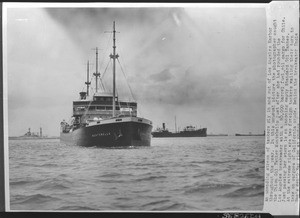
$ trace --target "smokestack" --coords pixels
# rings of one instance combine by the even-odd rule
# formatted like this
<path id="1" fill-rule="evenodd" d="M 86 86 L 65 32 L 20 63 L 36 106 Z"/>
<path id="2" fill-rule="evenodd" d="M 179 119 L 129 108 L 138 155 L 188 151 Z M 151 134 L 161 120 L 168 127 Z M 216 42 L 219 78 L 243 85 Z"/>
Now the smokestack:
<path id="1" fill-rule="evenodd" d="M 163 129 L 164 131 L 165 129 L 165 123 L 162 123 Z"/>
<path id="2" fill-rule="evenodd" d="M 80 95 L 80 99 L 82 100 L 86 99 L 86 97 L 87 93 L 85 92 L 81 92 L 79 93 Z"/>
<path id="3" fill-rule="evenodd" d="M 40 137 L 42 137 L 42 127 L 40 127 Z"/>

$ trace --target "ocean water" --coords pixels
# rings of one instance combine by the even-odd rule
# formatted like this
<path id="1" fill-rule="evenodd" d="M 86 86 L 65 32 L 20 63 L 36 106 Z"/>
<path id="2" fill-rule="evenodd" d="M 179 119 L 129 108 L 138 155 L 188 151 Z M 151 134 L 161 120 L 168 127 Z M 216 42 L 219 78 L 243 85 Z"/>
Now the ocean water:
<path id="1" fill-rule="evenodd" d="M 262 210 L 263 204 L 264 180 L 264 137 L 239 137 L 230 136 L 226 137 L 184 138 L 153 138 L 150 147 L 114 149 L 92 148 L 69 146 L 60 143 L 59 139 L 39 140 L 9 140 L 9 160 L 10 206 L 11 210 L 56 210 L 89 211 L 93 210 L 102 211 L 212 211 L 227 210 L 231 211 L 250 210 Z"/>

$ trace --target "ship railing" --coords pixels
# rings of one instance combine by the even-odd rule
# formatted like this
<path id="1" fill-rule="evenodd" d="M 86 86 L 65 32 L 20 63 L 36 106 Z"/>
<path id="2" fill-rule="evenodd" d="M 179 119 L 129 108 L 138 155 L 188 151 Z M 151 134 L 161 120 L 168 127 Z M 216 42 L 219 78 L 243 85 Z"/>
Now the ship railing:
<path id="1" fill-rule="evenodd" d="M 85 114 L 85 111 L 75 111 L 74 110 L 73 115 L 100 115 L 98 116 L 105 115 L 112 115 L 112 111 L 107 111 L 101 110 L 103 111 L 97 110 L 88 110 Z M 136 116 L 137 114 L 137 112 L 135 111 L 131 112 L 127 112 L 123 111 L 122 113 L 118 111 L 116 111 L 116 115 L 121 114 L 128 116 Z"/>

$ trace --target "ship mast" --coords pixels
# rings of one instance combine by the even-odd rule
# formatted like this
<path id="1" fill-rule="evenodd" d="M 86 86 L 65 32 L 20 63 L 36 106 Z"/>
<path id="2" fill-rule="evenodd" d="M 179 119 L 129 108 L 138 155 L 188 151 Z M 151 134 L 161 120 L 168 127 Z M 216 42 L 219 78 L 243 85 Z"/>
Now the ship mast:
<path id="1" fill-rule="evenodd" d="M 116 80 L 116 70 L 115 61 L 119 56 L 120 55 L 116 54 L 116 48 L 115 41 L 116 43 L 115 32 L 116 34 L 115 25 L 115 20 L 113 23 L 113 54 L 110 54 L 110 58 L 114 59 L 113 60 L 113 118 L 115 115 L 115 95 L 116 95 L 115 91 L 116 87 L 115 88 L 116 84 L 115 86 Z"/>
<path id="2" fill-rule="evenodd" d="M 96 73 L 92 74 L 96 77 L 96 82 L 95 80 L 96 84 L 96 94 L 98 91 L 98 77 L 100 77 L 100 73 L 98 71 L 98 47 L 96 47 Z"/>
<path id="3" fill-rule="evenodd" d="M 91 83 L 89 80 L 89 61 L 87 61 L 87 81 L 85 83 L 87 86 L 87 96 L 89 96 L 89 86 Z"/>
<path id="4" fill-rule="evenodd" d="M 177 133 L 177 129 L 176 116 L 175 117 L 175 133 Z"/>

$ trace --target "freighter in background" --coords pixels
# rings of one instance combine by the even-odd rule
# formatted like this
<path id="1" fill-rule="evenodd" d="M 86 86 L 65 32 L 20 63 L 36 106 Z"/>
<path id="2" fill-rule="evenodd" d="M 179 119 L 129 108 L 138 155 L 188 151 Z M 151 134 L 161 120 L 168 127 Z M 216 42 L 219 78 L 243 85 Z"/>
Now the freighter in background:
<path id="1" fill-rule="evenodd" d="M 134 101 L 121 101 L 116 94 L 116 87 L 115 80 L 116 68 L 115 63 L 119 56 L 116 52 L 115 21 L 113 24 L 113 54 L 109 54 L 113 62 L 113 92 L 111 93 L 106 91 L 102 83 L 102 91 L 99 91 L 98 86 L 98 80 L 101 82 L 100 74 L 98 71 L 98 50 L 96 47 L 96 71 L 93 75 L 95 76 L 96 88 L 94 94 L 90 96 L 89 91 L 89 86 L 91 83 L 89 80 L 89 62 L 87 65 L 87 80 L 85 83 L 87 87 L 86 92 L 80 92 L 80 99 L 76 101 L 73 101 L 73 113 L 72 120 L 70 124 L 64 121 L 61 122 L 61 131 L 60 136 L 61 142 L 68 144 L 90 147 L 113 147 L 136 146 L 150 146 L 151 140 L 152 122 L 146 118 L 137 117 L 137 103 Z"/>
<path id="2" fill-rule="evenodd" d="M 183 131 L 170 132 L 165 126 L 165 123 L 163 123 L 162 126 L 162 128 L 158 128 L 154 131 L 152 132 L 152 136 L 155 137 L 206 137 L 207 135 L 207 128 L 204 128 L 196 129 L 196 127 L 192 126 L 191 125 L 184 128 Z"/>

